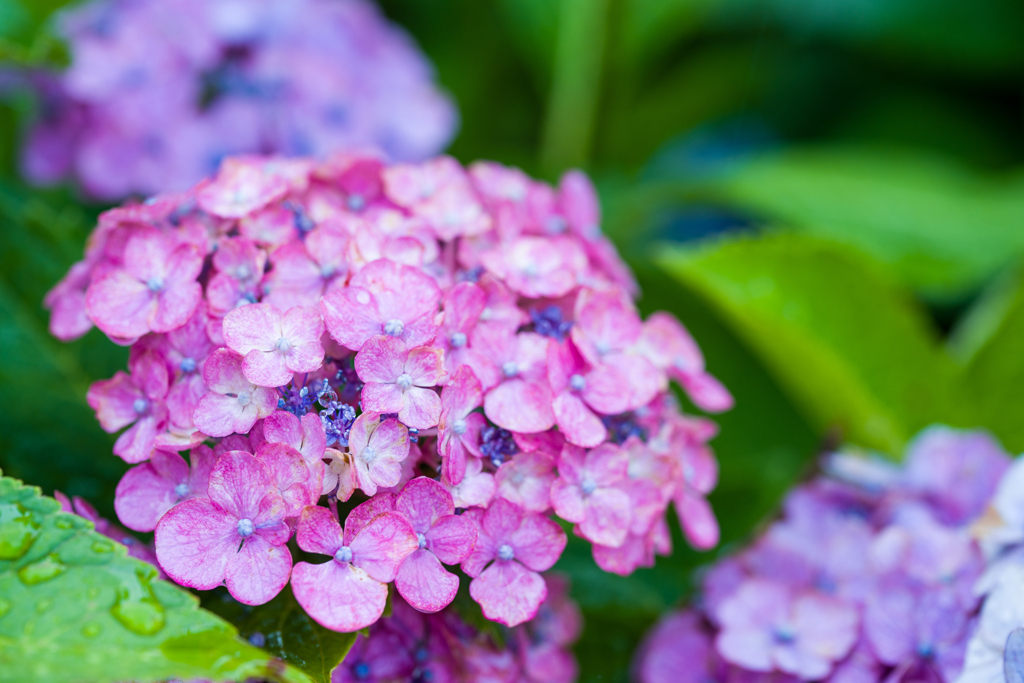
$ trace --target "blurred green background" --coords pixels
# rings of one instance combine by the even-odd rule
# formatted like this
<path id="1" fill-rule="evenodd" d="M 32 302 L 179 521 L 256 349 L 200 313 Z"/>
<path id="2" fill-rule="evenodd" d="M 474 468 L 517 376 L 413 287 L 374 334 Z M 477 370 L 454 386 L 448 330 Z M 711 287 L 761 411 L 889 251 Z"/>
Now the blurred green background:
<path id="1" fill-rule="evenodd" d="M 569 167 L 583 167 L 596 178 L 605 210 L 605 226 L 635 269 L 644 291 L 644 313 L 663 308 L 676 313 L 699 339 L 711 369 L 736 394 L 737 408 L 717 418 L 721 483 L 712 500 L 723 527 L 723 551 L 745 539 L 774 509 L 787 487 L 813 470 L 816 453 L 844 441 L 895 456 L 914 432 L 933 422 L 991 429 L 1013 453 L 1024 449 L 1024 293 L 1020 265 L 1024 245 L 1024 3 L 1015 0 L 382 0 L 383 10 L 418 40 L 461 109 L 462 128 L 450 151 L 461 160 L 493 158 L 552 180 Z M 127 354 L 94 332 L 69 346 L 49 338 L 40 301 L 76 257 L 100 207 L 80 204 L 71 190 L 29 191 L 19 182 L 12 159 L 32 103 L 11 97 L 0 113 L 0 351 L 0 468 L 29 482 L 88 497 L 108 516 L 122 466 L 83 400 L 88 383 L 123 367 Z M 675 526 L 675 554 L 625 580 L 597 570 L 584 543 L 574 539 L 559 566 L 572 574 L 588 626 L 577 649 L 584 681 L 625 681 L 636 641 L 663 611 L 686 597 L 694 568 L 714 558 L 688 550 Z M 49 37 L 46 19 L 60 1 L 0 0 L 0 54 L 10 64 L 59 62 L 62 48 Z"/>

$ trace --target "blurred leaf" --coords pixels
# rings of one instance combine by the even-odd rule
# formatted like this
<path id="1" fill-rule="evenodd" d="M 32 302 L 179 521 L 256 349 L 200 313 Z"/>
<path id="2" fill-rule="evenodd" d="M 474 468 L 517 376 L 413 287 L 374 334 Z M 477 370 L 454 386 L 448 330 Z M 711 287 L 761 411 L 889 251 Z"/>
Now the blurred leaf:
<path id="1" fill-rule="evenodd" d="M 299 683 L 308 681 L 308 677 L 237 638 L 237 632 L 223 620 L 201 609 L 192 594 L 159 579 L 154 567 L 126 555 L 125 547 L 93 531 L 90 521 L 61 511 L 57 501 L 41 496 L 38 488 L 25 486 L 11 477 L 0 477 L 0 682 L 36 681 L 101 683 L 126 680 L 151 681 L 172 678 L 234 680 L 256 677 Z"/>
<path id="2" fill-rule="evenodd" d="M 979 424 L 989 428 L 999 437 L 1011 452 L 1024 452 L 1024 392 L 1020 391 L 1024 383 L 1024 353 L 1021 348 L 1024 337 L 1024 279 L 1019 269 L 994 287 L 988 298 L 983 298 L 966 317 L 955 338 L 970 340 L 970 346 L 975 347 L 963 372 L 959 389 L 963 395 L 964 404 L 972 408 L 971 415 Z"/>
<path id="3" fill-rule="evenodd" d="M 102 432 L 91 409 L 85 404 L 85 392 L 92 381 L 109 376 L 126 365 L 127 349 L 116 346 L 96 330 L 72 344 L 63 344 L 50 335 L 47 328 L 48 314 L 42 308 L 42 296 L 82 254 L 85 239 L 94 221 L 94 215 L 80 208 L 60 193 L 43 193 L 0 184 L 0 228 L 5 236 L 0 242 L 0 348 L 0 380 L 8 400 L 0 415 L 0 466 L 11 475 L 35 482 L 48 491 L 60 489 L 71 495 L 80 495 L 93 501 L 105 516 L 113 516 L 114 487 L 127 466 L 112 454 L 113 437 Z"/>
<path id="4" fill-rule="evenodd" d="M 799 234 L 780 232 L 758 238 L 740 237 L 692 248 L 669 247 L 656 260 L 680 282 L 706 296 L 746 342 L 753 347 L 819 431 L 838 427 L 845 438 L 856 444 L 898 454 L 908 438 L 921 427 L 949 416 L 947 389 L 956 369 L 940 347 L 922 311 L 873 262 L 842 246 Z"/>
<path id="5" fill-rule="evenodd" d="M 268 603 L 255 607 L 242 604 L 230 596 L 226 589 L 220 588 L 203 596 L 203 606 L 234 624 L 244 638 L 256 643 L 275 656 L 305 672 L 317 683 L 330 683 L 332 669 L 343 660 L 355 641 L 358 633 L 340 633 L 324 628 L 311 619 L 296 601 L 289 586 Z"/>
<path id="6" fill-rule="evenodd" d="M 1013 261 L 1024 249 L 1024 175 L 997 180 L 977 175 L 943 158 L 908 152 L 847 149 L 802 149 L 759 156 L 737 166 L 735 170 L 709 182 L 723 199 L 805 232 L 854 245 L 894 268 L 904 279 L 928 297 L 953 300 L 978 287 L 1002 267 Z"/>
<path id="7" fill-rule="evenodd" d="M 721 320 L 700 296 L 672 281 L 664 272 L 641 259 L 631 260 L 644 293 L 639 303 L 645 316 L 656 310 L 667 310 L 677 315 L 699 342 L 711 372 L 718 376 L 736 397 L 736 408 L 713 418 L 722 430 L 711 443 L 720 463 L 720 482 L 710 498 L 722 529 L 722 544 L 716 553 L 699 553 L 690 548 L 683 538 L 673 511 L 668 512 L 674 547 L 671 557 L 659 557 L 654 568 L 639 570 L 627 578 L 600 571 L 591 557 L 590 544 L 570 534 L 569 544 L 556 568 L 572 576 L 574 597 L 581 605 L 585 618 L 584 635 L 575 648 L 581 667 L 581 682 L 629 681 L 629 666 L 640 638 L 659 616 L 689 595 L 693 570 L 748 537 L 756 525 L 774 512 L 786 490 L 804 473 L 820 439 L 754 354 Z M 685 411 L 692 414 L 700 412 L 684 400 Z"/>
<path id="8" fill-rule="evenodd" d="M 792 40 L 829 40 L 852 44 L 887 56 L 924 62 L 961 71 L 1012 73 L 1024 63 L 1024 44 L 1020 39 L 1020 29 L 1024 22 L 1024 6 L 1016 0 L 977 0 L 967 3 L 957 0 L 864 0 L 841 2 L 830 0 L 717 0 L 712 24 L 722 27 L 756 29 L 763 32 L 770 27 L 777 27 L 787 32 Z"/>

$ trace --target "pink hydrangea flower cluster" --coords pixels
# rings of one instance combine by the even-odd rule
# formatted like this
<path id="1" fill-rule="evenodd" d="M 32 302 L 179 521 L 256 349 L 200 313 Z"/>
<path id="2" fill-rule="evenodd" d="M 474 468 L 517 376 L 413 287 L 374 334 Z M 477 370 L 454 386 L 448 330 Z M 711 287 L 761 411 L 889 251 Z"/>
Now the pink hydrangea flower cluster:
<path id="1" fill-rule="evenodd" d="M 582 630 L 582 619 L 578 608 L 568 595 L 568 583 L 560 575 L 546 575 L 547 597 L 535 618 L 506 632 L 500 646 L 489 636 L 463 621 L 456 610 L 450 607 L 436 614 L 426 615 L 412 608 L 399 597 L 394 601 L 392 615 L 381 619 L 370 628 L 368 639 L 360 635 L 344 660 L 332 673 L 332 683 L 351 683 L 397 681 L 443 681 L 451 683 L 476 683 L 480 681 L 515 681 L 519 683 L 571 683 L 577 679 L 577 663 L 570 649 Z"/>
<path id="2" fill-rule="evenodd" d="M 974 532 L 1011 460 L 988 434 L 931 426 L 911 443 L 902 467 L 850 455 L 832 455 L 826 462 L 829 473 L 795 489 L 786 499 L 782 518 L 771 524 L 749 548 L 717 563 L 704 576 L 702 594 L 694 607 L 670 614 L 649 634 L 637 658 L 637 678 L 644 683 L 727 681 L 826 681 L 830 683 L 917 682 L 954 683 L 964 667 L 966 648 L 978 621 L 979 597 L 974 588 L 986 565 Z"/>
<path id="3" fill-rule="evenodd" d="M 441 151 L 452 138 L 458 121 L 455 107 L 434 83 L 432 67 L 405 32 L 387 21 L 370 0 L 92 0 L 63 13 L 57 27 L 70 46 L 71 66 L 60 74 L 32 74 L 42 114 L 30 133 L 22 155 L 22 171 L 36 182 L 51 183 L 71 176 L 92 197 L 114 201 L 130 195 L 183 190 L 214 172 L 221 157 L 249 153 L 325 156 L 340 149 L 375 148 L 397 160 L 419 160 Z"/>
<path id="4" fill-rule="evenodd" d="M 373 624 L 383 611 L 389 582 L 415 609 L 433 614 L 453 601 L 460 580 L 447 566 L 460 565 L 485 616 L 512 627 L 533 618 L 546 595 L 542 572 L 554 566 L 568 540 L 556 516 L 593 544 L 595 562 L 607 571 L 626 575 L 671 550 L 666 515 L 672 502 L 688 540 L 699 549 L 716 545 L 719 528 L 705 496 L 715 487 L 714 422 L 681 413 L 668 382 L 675 379 L 698 406 L 711 411 L 729 409 L 733 398 L 705 369 L 701 352 L 682 324 L 664 312 L 642 320 L 633 305 L 634 280 L 600 230 L 598 198 L 584 174 L 570 171 L 556 189 L 493 162 L 463 167 L 447 156 L 416 164 L 387 165 L 375 156 L 343 155 L 326 162 L 247 157 L 228 159 L 217 176 L 188 191 L 109 211 L 101 217 L 85 257 L 49 295 L 54 333 L 68 339 L 95 325 L 117 342 L 132 345 L 128 371 L 93 385 L 87 397 L 105 430 L 120 433 L 113 452 L 134 466 L 119 484 L 115 506 L 121 521 L 132 530 L 155 531 L 156 553 L 163 571 L 181 584 L 205 590 L 221 584 L 248 605 L 267 602 L 290 582 L 297 599 L 318 623 L 348 632 Z M 293 562 L 294 547 L 329 558 L 324 563 Z"/>

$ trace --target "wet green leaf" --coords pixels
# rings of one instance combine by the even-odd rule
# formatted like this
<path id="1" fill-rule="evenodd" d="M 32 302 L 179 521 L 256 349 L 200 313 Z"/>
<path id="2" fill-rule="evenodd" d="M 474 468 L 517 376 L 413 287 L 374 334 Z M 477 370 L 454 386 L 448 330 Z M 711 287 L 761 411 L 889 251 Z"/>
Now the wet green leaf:
<path id="1" fill-rule="evenodd" d="M 265 678 L 290 683 L 308 683 L 308 676 L 239 638 L 234 626 L 198 606 L 198 600 L 187 591 L 159 579 L 154 567 L 126 555 L 126 548 L 93 531 L 90 521 L 61 511 L 56 499 L 41 496 L 39 490 L 7 476 L 0 479 L 0 682 L 48 681 L 54 683 L 101 683 L 126 680 L 145 681 L 204 678 L 219 681 Z"/>

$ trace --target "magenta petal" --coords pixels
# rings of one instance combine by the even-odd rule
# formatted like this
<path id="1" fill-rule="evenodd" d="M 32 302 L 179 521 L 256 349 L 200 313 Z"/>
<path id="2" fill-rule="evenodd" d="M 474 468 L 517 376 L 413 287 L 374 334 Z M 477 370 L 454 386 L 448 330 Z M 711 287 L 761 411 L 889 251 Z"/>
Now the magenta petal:
<path id="1" fill-rule="evenodd" d="M 422 387 L 431 387 L 437 385 L 445 373 L 444 364 L 444 355 L 442 349 L 436 348 L 417 347 L 411 350 L 408 355 L 404 370 L 411 378 L 414 385 Z"/>
<path id="2" fill-rule="evenodd" d="M 258 534 L 246 538 L 241 549 L 228 560 L 225 573 L 225 583 L 230 594 L 245 605 L 257 605 L 266 603 L 278 594 L 287 583 L 292 566 L 292 559 L 289 549 L 284 545 L 272 545 Z"/>
<path id="3" fill-rule="evenodd" d="M 557 562 L 567 543 L 567 536 L 560 526 L 548 517 L 535 513 L 527 513 L 523 517 L 520 525 L 507 540 L 514 550 L 516 560 L 534 571 L 547 571 Z"/>
<path id="4" fill-rule="evenodd" d="M 416 609 L 422 612 L 431 613 L 439 611 L 452 602 L 458 590 L 459 582 L 458 577 L 444 569 L 438 558 L 428 550 L 420 549 L 408 556 L 402 564 L 395 579 L 396 588 L 405 600 Z"/>
<path id="5" fill-rule="evenodd" d="M 410 520 L 415 531 L 419 533 L 426 533 L 434 524 L 440 518 L 454 513 L 454 506 L 451 494 L 439 483 L 426 477 L 417 477 L 407 483 L 395 501 L 395 510 L 404 515 Z"/>
<path id="6" fill-rule="evenodd" d="M 139 463 L 149 458 L 153 451 L 154 440 L 157 433 L 157 423 L 153 416 L 146 416 L 139 420 L 127 430 L 119 436 L 114 445 L 113 452 L 130 464 Z"/>
<path id="7" fill-rule="evenodd" d="M 382 333 L 382 324 L 371 293 L 360 287 L 348 287 L 331 290 L 321 299 L 320 306 L 326 326 L 331 335 L 340 345 L 358 352 L 367 340 Z"/>
<path id="8" fill-rule="evenodd" d="M 578 485 L 568 483 L 565 479 L 559 478 L 552 484 L 550 496 L 551 505 L 558 516 L 567 521 L 577 524 L 583 522 L 586 516 L 583 494 Z"/>
<path id="9" fill-rule="evenodd" d="M 593 411 L 591 411 L 577 395 L 567 392 L 563 392 L 555 397 L 552 403 L 552 409 L 559 428 L 569 442 L 584 447 L 591 448 L 600 444 L 607 438 L 607 430 L 602 422 Z"/>
<path id="10" fill-rule="evenodd" d="M 580 531 L 586 539 L 598 544 L 613 547 L 621 546 L 625 541 L 632 519 L 632 506 L 629 496 L 623 491 L 611 487 L 595 490 L 585 501 L 586 513 L 585 518 L 580 525 Z"/>
<path id="11" fill-rule="evenodd" d="M 169 332 L 182 326 L 190 319 L 202 300 L 202 286 L 197 282 L 186 282 L 177 285 L 161 293 L 157 299 L 157 307 L 152 311 L 149 327 L 154 332 Z"/>
<path id="12" fill-rule="evenodd" d="M 303 562 L 297 563 L 292 571 L 291 584 L 296 599 L 310 617 L 326 628 L 337 631 L 350 632 L 365 628 L 378 620 L 383 613 L 387 598 L 387 586 L 369 577 L 366 572 L 349 564 L 343 564 L 332 560 L 323 564 L 315 565 Z"/>
<path id="13" fill-rule="evenodd" d="M 511 627 L 516 626 L 533 618 L 547 595 L 546 584 L 540 575 L 525 568 L 516 561 L 496 561 L 470 583 L 469 591 L 472 598 L 481 605 L 485 617 Z"/>
<path id="14" fill-rule="evenodd" d="M 86 306 L 89 316 L 101 330 L 110 336 L 122 338 L 133 338 L 141 336 L 149 331 L 150 318 L 157 305 L 156 299 L 145 283 L 141 282 L 122 270 L 116 270 L 90 284 L 86 294 Z"/>
<path id="15" fill-rule="evenodd" d="M 261 501 L 271 490 L 271 479 L 265 467 L 253 455 L 240 451 L 230 451 L 221 456 L 211 473 L 208 491 L 210 499 L 237 518 L 247 518 L 254 519 L 259 515 Z"/>
<path id="16" fill-rule="evenodd" d="M 680 522 L 686 537 L 696 549 L 712 549 L 719 542 L 719 527 L 713 511 L 707 500 L 700 496 L 685 493 L 676 496 L 675 503 Z"/>
<path id="17" fill-rule="evenodd" d="M 365 410 L 380 413 L 397 413 L 404 408 L 404 399 L 401 390 L 393 383 L 371 383 L 366 384 L 363 388 L 360 397 Z"/>
<path id="18" fill-rule="evenodd" d="M 307 552 L 316 553 L 333 556 L 343 544 L 341 526 L 336 515 L 329 509 L 317 506 L 309 506 L 303 510 L 298 525 L 296 539 L 300 548 Z"/>
<path id="19" fill-rule="evenodd" d="M 418 429 L 428 429 L 437 425 L 439 421 L 442 406 L 441 401 L 437 393 L 431 389 L 412 387 L 405 392 L 403 406 L 399 412 L 399 420 L 410 427 Z"/>
<path id="20" fill-rule="evenodd" d="M 418 547 L 417 536 L 410 523 L 404 516 L 395 512 L 385 512 L 372 519 L 355 537 L 351 543 L 354 564 L 376 580 L 386 583 L 393 581 L 403 560 Z"/>
<path id="21" fill-rule="evenodd" d="M 350 545 L 355 536 L 373 519 L 381 513 L 395 511 L 396 495 L 390 492 L 382 492 L 363 502 L 350 511 L 345 521 L 344 544 Z"/>
<path id="22" fill-rule="evenodd" d="M 265 387 L 281 387 L 292 381 L 293 373 L 288 367 L 287 360 L 284 355 L 276 352 L 266 352 L 254 349 L 246 354 L 242 364 L 243 372 L 246 378 L 256 386 Z"/>
<path id="23" fill-rule="evenodd" d="M 354 360 L 354 367 L 361 381 L 368 383 L 394 383 L 397 378 L 405 372 L 406 359 L 409 355 L 404 342 L 400 339 L 388 336 L 378 335 L 368 340 L 359 351 Z"/>
<path id="24" fill-rule="evenodd" d="M 545 384 L 514 378 L 500 384 L 488 392 L 484 400 L 484 407 L 487 417 L 498 426 L 515 432 L 528 433 L 544 432 L 554 426 L 555 420 L 551 405 L 552 397 L 549 389 Z"/>
<path id="25" fill-rule="evenodd" d="M 425 533 L 428 548 L 441 561 L 446 564 L 457 564 L 466 559 L 475 546 L 477 538 L 477 528 L 471 521 L 463 516 L 453 514 L 438 519 L 432 528 Z"/>
<path id="26" fill-rule="evenodd" d="M 169 479 L 158 473 L 151 463 L 145 463 L 132 468 L 125 474 L 117 485 L 114 504 L 119 520 L 127 527 L 135 531 L 146 532 L 154 530 L 158 521 L 179 500 L 174 488 L 180 483 L 184 483 L 185 479 Z M 184 465 L 184 461 L 176 454 L 166 454 L 177 458 Z M 185 471 L 187 477 L 187 465 Z"/>
<path id="27" fill-rule="evenodd" d="M 722 412 L 730 410 L 734 405 L 734 400 L 731 394 L 717 378 L 705 372 L 681 374 L 681 384 L 695 405 L 708 412 Z"/>
<path id="28" fill-rule="evenodd" d="M 314 505 L 321 495 L 320 482 L 315 481 L 300 453 L 289 445 L 281 443 L 265 443 L 257 449 L 256 457 L 266 468 L 267 472 L 284 500 L 286 506 L 285 517 L 297 517 L 307 505 Z"/>
<path id="29" fill-rule="evenodd" d="M 281 335 L 280 331 L 282 316 L 281 311 L 271 304 L 250 304 L 233 309 L 223 318 L 223 337 L 228 347 L 243 356 L 254 350 L 266 352 L 272 351 Z"/>
<path id="30" fill-rule="evenodd" d="M 176 506 L 166 513 L 156 527 L 155 540 L 157 558 L 162 569 L 177 583 L 202 590 L 212 589 L 223 582 L 228 561 L 237 551 L 241 539 L 237 530 L 238 518 L 225 511 L 209 499 L 193 499 Z"/>

